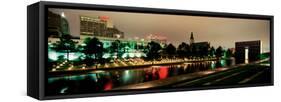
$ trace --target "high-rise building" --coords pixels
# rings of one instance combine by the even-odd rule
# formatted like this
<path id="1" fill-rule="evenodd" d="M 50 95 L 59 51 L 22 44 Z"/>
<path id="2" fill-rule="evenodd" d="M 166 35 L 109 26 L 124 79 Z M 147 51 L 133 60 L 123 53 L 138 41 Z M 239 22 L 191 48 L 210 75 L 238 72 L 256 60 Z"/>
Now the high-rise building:
<path id="1" fill-rule="evenodd" d="M 83 35 L 90 35 L 100 37 L 118 38 L 124 38 L 124 33 L 119 30 L 114 26 L 112 22 L 109 18 L 108 16 L 91 17 L 84 16 L 80 16 L 80 34 Z"/>
<path id="2" fill-rule="evenodd" d="M 63 34 L 70 34 L 69 26 L 68 22 L 65 18 L 58 14 L 56 14 L 50 11 L 48 11 L 48 36 L 51 37 L 59 37 Z"/>

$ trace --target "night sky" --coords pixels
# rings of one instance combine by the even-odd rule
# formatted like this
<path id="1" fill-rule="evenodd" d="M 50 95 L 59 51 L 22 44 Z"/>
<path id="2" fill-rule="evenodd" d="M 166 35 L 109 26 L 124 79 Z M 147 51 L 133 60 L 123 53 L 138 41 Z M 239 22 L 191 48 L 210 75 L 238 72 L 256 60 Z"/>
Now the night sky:
<path id="1" fill-rule="evenodd" d="M 138 13 L 118 12 L 99 11 L 87 10 L 82 10 L 60 9 L 48 9 L 55 13 L 60 14 L 64 11 L 65 18 L 69 21 L 70 31 L 73 36 L 79 36 L 80 32 L 80 22 L 79 15 L 96 17 L 97 16 L 109 16 L 115 26 L 121 31 L 125 32 L 125 38 L 132 38 L 136 37 L 143 38 L 150 34 L 155 34 L 164 36 L 167 38 L 167 42 L 177 46 L 182 42 L 189 43 L 190 33 L 193 32 L 194 36 L 195 42 L 201 42 L 206 41 L 210 42 L 211 46 L 217 47 L 221 46 L 224 48 L 235 48 L 235 42 L 242 41 L 262 40 L 263 52 L 268 52 L 270 43 L 270 24 L 269 20 L 237 19 L 239 18 L 227 18 L 211 17 L 189 16 L 170 15 L 160 14 L 150 14 Z"/>

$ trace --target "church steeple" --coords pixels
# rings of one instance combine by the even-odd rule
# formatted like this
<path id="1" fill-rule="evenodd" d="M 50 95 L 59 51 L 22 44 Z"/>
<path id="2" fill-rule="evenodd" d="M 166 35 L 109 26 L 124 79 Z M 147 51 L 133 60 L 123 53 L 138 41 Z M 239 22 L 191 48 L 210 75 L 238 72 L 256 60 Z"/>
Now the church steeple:
<path id="1" fill-rule="evenodd" d="M 193 32 L 191 32 L 190 40 L 190 44 L 193 44 L 194 42 Z"/>

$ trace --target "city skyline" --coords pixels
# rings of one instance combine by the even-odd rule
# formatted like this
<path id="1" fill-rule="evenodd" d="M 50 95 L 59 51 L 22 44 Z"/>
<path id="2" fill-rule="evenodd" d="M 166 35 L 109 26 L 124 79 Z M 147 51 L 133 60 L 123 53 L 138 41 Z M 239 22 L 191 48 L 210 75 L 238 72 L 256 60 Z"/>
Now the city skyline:
<path id="1" fill-rule="evenodd" d="M 51 9 L 49 10 L 55 13 L 60 14 L 64 13 L 65 18 L 69 21 L 70 31 L 71 35 L 75 36 L 79 36 L 80 32 L 80 27 L 79 16 L 89 16 L 93 17 L 98 16 L 109 16 L 113 23 L 117 28 L 125 33 L 125 38 L 135 38 L 133 37 L 145 38 L 149 34 L 156 34 L 161 35 L 167 37 L 167 42 L 172 44 L 176 46 L 183 42 L 189 43 L 190 33 L 193 31 L 194 35 L 195 42 L 201 42 L 206 41 L 210 42 L 212 46 L 216 47 L 221 46 L 225 48 L 234 48 L 235 42 L 244 41 L 261 40 L 263 44 L 263 52 L 267 52 L 271 50 L 269 48 L 270 42 L 270 26 L 270 22 L 266 20 L 241 19 L 235 18 L 204 17 L 196 16 L 165 15 L 163 14 L 149 14 L 137 13 L 117 12 L 99 11 L 87 10 L 82 10 L 60 9 Z"/>

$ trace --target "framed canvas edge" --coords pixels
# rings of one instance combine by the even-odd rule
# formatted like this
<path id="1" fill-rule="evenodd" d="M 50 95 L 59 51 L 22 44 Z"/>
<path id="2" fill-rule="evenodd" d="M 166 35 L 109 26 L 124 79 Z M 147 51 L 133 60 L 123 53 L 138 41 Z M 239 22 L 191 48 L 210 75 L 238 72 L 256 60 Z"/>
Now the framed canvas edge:
<path id="1" fill-rule="evenodd" d="M 132 7 L 123 6 L 103 5 L 88 4 L 76 3 L 53 2 L 46 1 L 39 1 L 39 33 L 40 31 L 39 40 L 39 77 L 39 100 L 62 99 L 67 98 L 71 98 L 94 97 L 103 96 L 126 95 L 140 94 L 155 93 L 172 92 L 185 91 L 203 90 L 216 89 L 220 89 L 237 88 L 267 86 L 274 86 L 274 62 L 273 64 L 274 58 L 274 16 L 272 15 L 268 15 L 246 14 L 235 13 L 217 12 L 196 11 L 186 10 L 164 9 L 154 8 Z M 214 17 L 234 18 L 257 19 L 270 20 L 270 49 L 271 57 L 270 61 L 272 73 L 271 71 L 271 83 L 259 84 L 243 85 L 221 86 L 212 86 L 196 88 L 183 88 L 163 89 L 141 90 L 129 90 L 114 92 L 95 93 L 85 94 L 70 95 L 50 96 L 45 96 L 46 74 L 46 70 L 45 66 L 47 63 L 47 53 L 45 49 L 48 47 L 46 42 L 47 38 L 45 26 L 46 26 L 46 11 L 48 7 L 57 7 L 62 8 L 62 7 L 74 9 L 93 10 L 118 11 L 125 12 L 131 12 L 160 14 L 183 15 L 201 16 Z"/>

